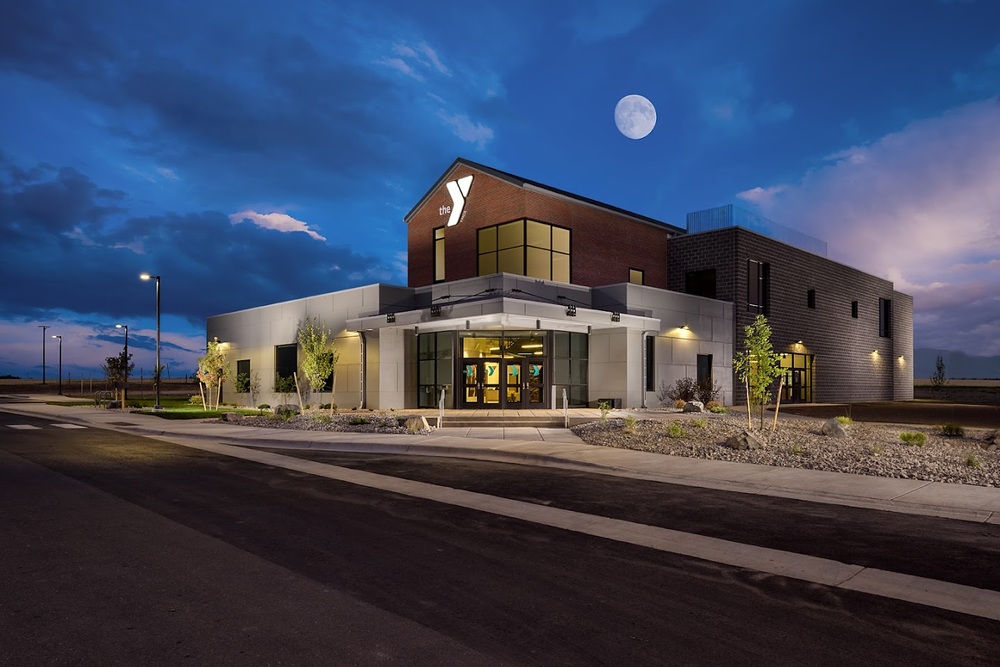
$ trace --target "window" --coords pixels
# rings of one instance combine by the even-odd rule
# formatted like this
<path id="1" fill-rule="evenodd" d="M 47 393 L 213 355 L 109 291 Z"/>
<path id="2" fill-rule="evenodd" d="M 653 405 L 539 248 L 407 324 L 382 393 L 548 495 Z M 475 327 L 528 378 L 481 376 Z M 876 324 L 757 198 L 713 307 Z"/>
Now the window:
<path id="1" fill-rule="evenodd" d="M 858 317 L 858 301 L 852 301 L 851 306 L 851 317 L 857 319 Z"/>
<path id="2" fill-rule="evenodd" d="M 715 299 L 716 297 L 716 269 L 713 268 L 696 271 L 688 272 L 685 279 L 685 293 Z"/>
<path id="3" fill-rule="evenodd" d="M 629 283 L 640 285 L 644 285 L 644 270 L 640 269 L 629 268 Z"/>
<path id="4" fill-rule="evenodd" d="M 892 301 L 888 299 L 879 298 L 879 337 L 892 338 Z"/>
<path id="5" fill-rule="evenodd" d="M 646 391 L 656 391 L 655 376 L 655 336 L 648 336 L 646 339 L 646 364 L 645 368 L 646 372 L 645 387 Z"/>
<path id="6" fill-rule="evenodd" d="M 488 275 L 493 273 L 504 272 L 560 282 L 570 282 L 570 230 L 532 220 L 517 220 L 478 230 L 478 275 Z"/>
<path id="7" fill-rule="evenodd" d="M 747 311 L 768 315 L 769 285 L 769 264 L 748 259 L 747 306 Z"/>
<path id="8" fill-rule="evenodd" d="M 249 358 L 244 360 L 237 360 L 236 368 L 235 389 L 236 393 L 248 393 L 250 386 L 250 362 Z"/>
<path id="9" fill-rule="evenodd" d="M 811 309 L 816 309 L 816 293 L 815 289 L 809 289 L 807 292 L 807 307 Z"/>
<path id="10" fill-rule="evenodd" d="M 434 282 L 440 282 L 445 280 L 445 227 L 439 227 L 434 230 L 433 242 L 434 248 Z"/>
<path id="11" fill-rule="evenodd" d="M 699 354 L 697 357 L 697 382 L 700 386 L 703 383 L 707 383 L 710 385 L 712 382 L 712 367 L 713 355 L 707 355 Z"/>
<path id="12" fill-rule="evenodd" d="M 453 384 L 452 332 L 422 333 L 417 335 L 418 361 L 418 407 L 425 408 L 436 407 L 440 398 L 440 392 L 443 386 Z M 453 405 L 454 397 L 446 394 L 447 405 Z"/>
<path id="13" fill-rule="evenodd" d="M 586 406 L 589 400 L 588 377 L 589 364 L 588 359 L 588 335 L 584 333 L 566 332 L 555 331 L 553 335 L 553 384 L 557 386 L 557 402 L 561 402 L 563 386 L 567 391 L 568 402 L 570 406 Z"/>
<path id="14" fill-rule="evenodd" d="M 297 369 L 297 344 L 289 344 L 275 346 L 275 371 L 276 377 L 287 378 L 292 378 Z"/>

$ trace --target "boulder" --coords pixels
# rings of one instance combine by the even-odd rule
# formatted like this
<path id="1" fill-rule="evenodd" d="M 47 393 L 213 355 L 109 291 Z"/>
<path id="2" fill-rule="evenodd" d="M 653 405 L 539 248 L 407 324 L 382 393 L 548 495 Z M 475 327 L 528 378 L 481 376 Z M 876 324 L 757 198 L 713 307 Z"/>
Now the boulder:
<path id="1" fill-rule="evenodd" d="M 686 401 L 682 410 L 682 411 L 686 413 L 691 412 L 697 413 L 701 413 L 705 411 L 704 403 L 696 400 Z"/>
<path id="2" fill-rule="evenodd" d="M 725 446 L 735 450 L 755 450 L 763 447 L 764 443 L 757 435 L 747 430 L 743 430 L 742 432 L 727 439 L 723 444 Z"/>
<path id="3" fill-rule="evenodd" d="M 284 404 L 278 405 L 274 408 L 274 414 L 281 416 L 294 416 L 300 414 L 300 409 L 298 405 L 294 404 Z"/>
<path id="4" fill-rule="evenodd" d="M 835 418 L 831 418 L 824 423 L 821 429 L 822 434 L 828 436 L 836 438 L 847 438 L 848 436 L 847 430 L 843 424 Z"/>
<path id="5" fill-rule="evenodd" d="M 987 436 L 983 445 L 982 448 L 988 451 L 996 451 L 1000 445 L 1000 429 L 997 429 Z"/>
<path id="6" fill-rule="evenodd" d="M 399 417 L 398 420 L 399 425 L 411 432 L 418 432 L 426 430 L 429 430 L 430 427 L 425 417 L 421 415 L 414 415 L 416 416 L 403 417 Z"/>

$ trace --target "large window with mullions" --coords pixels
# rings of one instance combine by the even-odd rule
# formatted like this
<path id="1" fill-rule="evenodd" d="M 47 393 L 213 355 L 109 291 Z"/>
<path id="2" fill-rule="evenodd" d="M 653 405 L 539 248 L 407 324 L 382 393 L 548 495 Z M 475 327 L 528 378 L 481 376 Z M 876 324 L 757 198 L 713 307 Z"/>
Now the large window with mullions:
<path id="1" fill-rule="evenodd" d="M 500 272 L 504 272 L 560 282 L 570 282 L 570 229 L 531 220 L 522 219 L 485 228 L 478 230 L 478 275 L 487 275 Z"/>

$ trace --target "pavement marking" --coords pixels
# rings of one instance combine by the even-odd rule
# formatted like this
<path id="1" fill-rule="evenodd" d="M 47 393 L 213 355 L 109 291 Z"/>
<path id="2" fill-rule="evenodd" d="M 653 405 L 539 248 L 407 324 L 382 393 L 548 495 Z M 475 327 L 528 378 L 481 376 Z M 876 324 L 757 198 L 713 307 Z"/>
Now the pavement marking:
<path id="1" fill-rule="evenodd" d="M 681 555 L 825 585 L 958 612 L 1000 621 L 1000 592 L 840 562 L 835 560 L 783 551 L 616 519 L 604 517 L 352 469 L 227 444 L 170 440 L 175 444 L 367 487 L 485 512 Z"/>
<path id="2" fill-rule="evenodd" d="M 41 427 L 36 426 L 32 425 L 22 424 L 9 424 L 8 427 L 17 430 L 41 430 Z"/>
<path id="3" fill-rule="evenodd" d="M 85 429 L 88 427 L 82 425 L 66 423 L 54 423 L 50 425 L 58 428 L 67 429 Z"/>

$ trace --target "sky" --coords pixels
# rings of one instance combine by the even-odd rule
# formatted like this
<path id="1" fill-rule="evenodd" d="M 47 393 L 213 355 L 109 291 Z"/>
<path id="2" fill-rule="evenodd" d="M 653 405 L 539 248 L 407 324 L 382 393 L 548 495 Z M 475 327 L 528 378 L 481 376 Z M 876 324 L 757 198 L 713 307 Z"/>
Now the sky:
<path id="1" fill-rule="evenodd" d="M 377 282 L 406 285 L 406 231 L 403 217 L 458 156 L 682 227 L 688 212 L 732 202 L 828 242 L 829 258 L 889 279 L 915 299 L 915 345 L 982 356 L 1000 353 L 1000 4 L 991 0 L 508 0 L 504 2 L 409 0 L 146 2 L 91 0 L 84 3 L 35 0 L 5 7 L 0 35 L 0 375 L 41 378 L 44 345 L 47 378 L 55 378 L 60 334 L 64 377 L 102 377 L 101 363 L 122 350 L 124 322 L 137 373 L 149 374 L 155 362 L 155 285 L 137 279 L 142 271 L 161 276 L 161 357 L 169 377 L 189 375 L 204 349 L 207 316 Z M 655 105 L 656 125 L 643 139 L 629 139 L 615 128 L 615 104 L 634 93 Z"/>

